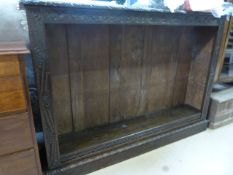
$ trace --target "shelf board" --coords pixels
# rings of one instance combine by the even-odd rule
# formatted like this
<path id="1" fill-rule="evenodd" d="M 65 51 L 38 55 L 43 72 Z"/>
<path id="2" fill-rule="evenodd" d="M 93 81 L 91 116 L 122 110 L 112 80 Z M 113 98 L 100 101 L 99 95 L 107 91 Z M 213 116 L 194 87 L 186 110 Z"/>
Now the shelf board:
<path id="1" fill-rule="evenodd" d="M 156 134 L 160 134 L 166 131 L 174 129 L 183 125 L 188 122 L 192 122 L 192 120 L 199 119 L 201 115 L 200 111 L 190 106 L 186 105 L 182 105 L 157 112 L 144 116 L 138 117 L 133 119 L 120 122 L 106 126 L 99 127 L 88 129 L 87 130 L 71 134 L 67 134 L 59 137 L 60 147 L 60 151 L 63 157 L 67 157 L 71 158 L 77 156 L 74 158 L 82 158 L 87 156 L 95 150 L 94 152 L 102 151 L 108 149 L 112 149 L 115 147 L 125 144 L 131 143 L 145 138 L 145 136 L 151 136 Z"/>

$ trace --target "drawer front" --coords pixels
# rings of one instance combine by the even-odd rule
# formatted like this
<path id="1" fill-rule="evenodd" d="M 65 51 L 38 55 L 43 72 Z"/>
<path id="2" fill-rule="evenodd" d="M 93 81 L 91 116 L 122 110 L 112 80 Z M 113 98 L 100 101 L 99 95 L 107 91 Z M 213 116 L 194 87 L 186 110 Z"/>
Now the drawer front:
<path id="1" fill-rule="evenodd" d="M 0 120 L 0 156 L 19 151 L 31 148 L 33 147 L 33 143 L 30 126 L 29 117 L 27 113 L 22 113 L 24 114 L 18 114 L 13 116 L 5 117 L 1 117 Z"/>
<path id="2" fill-rule="evenodd" d="M 0 116 L 2 116 L 1 113 L 9 113 L 18 111 L 23 112 L 27 111 L 26 110 L 26 105 L 24 92 L 21 90 L 15 90 L 17 91 L 13 91 L 1 92 L 0 95 Z"/>
<path id="3" fill-rule="evenodd" d="M 26 111 L 26 102 L 25 95 L 24 93 L 22 80 L 20 76 L 15 76 L 11 77 L 7 77 L 1 78 L 0 76 L 0 114 L 3 113 L 8 113 L 18 111 Z"/>
<path id="4" fill-rule="evenodd" d="M 17 55 L 0 55 L 0 77 L 9 76 L 13 76 L 18 75 L 20 74 L 20 70 L 19 61 L 17 57 Z"/>
<path id="5" fill-rule="evenodd" d="M 11 76 L 13 77 L 9 77 L 5 78 L 7 77 L 1 78 L 0 76 L 0 93 L 2 93 L 8 91 L 23 90 L 23 85 L 22 80 L 20 76 Z"/>
<path id="6" fill-rule="evenodd" d="M 33 148 L 32 150 L 24 151 L 25 152 L 20 152 L 13 154 L 5 156 L 0 156 L 0 175 L 38 175 L 38 171 L 36 161 Z"/>

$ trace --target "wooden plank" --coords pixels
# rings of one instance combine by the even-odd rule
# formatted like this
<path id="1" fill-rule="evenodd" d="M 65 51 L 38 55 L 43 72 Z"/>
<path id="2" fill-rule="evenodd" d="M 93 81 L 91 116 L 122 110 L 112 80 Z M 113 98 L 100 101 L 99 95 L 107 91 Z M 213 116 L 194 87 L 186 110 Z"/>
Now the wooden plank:
<path id="1" fill-rule="evenodd" d="M 192 45 L 194 46 L 193 51 L 193 55 L 189 76 L 187 91 L 186 98 L 185 102 L 188 104 L 193 106 L 197 108 L 197 109 L 201 109 L 204 96 L 206 88 L 206 83 L 208 75 L 209 69 L 209 64 L 211 60 L 212 52 L 215 40 L 216 29 L 214 28 L 207 28 L 204 27 L 196 29 L 193 33 L 194 44 Z"/>
<path id="2" fill-rule="evenodd" d="M 0 93 L 7 91 L 12 91 L 21 89 L 22 91 L 23 87 L 22 80 L 20 76 L 12 76 L 14 77 L 0 78 Z"/>
<path id="3" fill-rule="evenodd" d="M 76 131 L 82 130 L 86 127 L 85 124 L 85 103 L 84 98 L 85 100 L 84 93 L 84 61 L 82 58 L 81 52 L 82 46 L 82 37 L 83 27 L 75 25 L 70 25 L 69 24 L 68 29 L 69 59 L 70 70 L 71 90 L 72 106 L 73 120 L 73 124 Z"/>
<path id="4" fill-rule="evenodd" d="M 38 175 L 39 173 L 38 174 L 36 163 L 34 153 L 34 149 L 26 151 L 17 153 L 10 155 L 0 157 L 0 174 L 3 175 Z"/>
<path id="5" fill-rule="evenodd" d="M 182 27 L 181 30 L 179 34 L 180 38 L 178 43 L 176 44 L 178 45 L 177 52 L 177 66 L 174 84 L 173 99 L 172 105 L 174 106 L 184 104 L 185 99 L 187 90 L 187 86 L 188 82 L 190 68 L 191 64 L 192 56 L 192 39 L 193 41 L 192 34 L 192 28 L 188 28 Z"/>
<path id="6" fill-rule="evenodd" d="M 121 90 L 120 88 L 121 84 L 121 77 L 119 67 L 120 69 L 120 65 L 122 58 L 122 48 L 123 30 L 123 26 L 119 26 L 115 25 L 117 26 L 110 26 L 110 44 L 109 48 L 110 52 L 110 65 L 109 69 L 110 73 L 110 88 L 109 92 L 110 98 L 109 105 L 110 123 L 119 121 L 123 119 L 123 117 L 121 114 L 122 112 L 120 111 L 122 102 L 120 94 L 119 94 Z"/>
<path id="7" fill-rule="evenodd" d="M 19 75 L 20 73 L 19 67 L 19 63 L 17 55 L 0 55 L 0 77 L 7 76 L 12 76 Z"/>
<path id="8" fill-rule="evenodd" d="M 197 119 L 201 116 L 200 111 L 187 105 L 182 105 L 169 109 L 159 111 L 152 114 L 148 116 L 143 116 L 137 117 L 133 119 L 128 120 L 124 120 L 116 123 L 110 124 L 110 126 L 97 127 L 86 131 L 77 133 L 74 135 L 66 135 L 59 139 L 63 140 L 60 145 L 61 150 L 64 155 L 66 153 L 73 156 L 75 151 L 77 159 L 83 159 L 84 157 L 88 157 L 97 151 L 105 152 L 105 149 L 113 149 L 120 146 L 134 142 L 143 138 L 147 135 L 142 134 L 142 132 L 148 132 L 150 136 L 158 132 L 163 132 L 175 128 L 179 125 L 184 125 L 184 123 L 191 120 Z M 164 124 L 170 125 L 170 127 L 165 126 Z M 177 125 L 173 125 L 170 123 L 176 123 Z M 121 127 L 125 125 L 127 127 Z"/>
<path id="9" fill-rule="evenodd" d="M 28 113 L 23 113 L 21 114 L 16 114 L 11 116 L 3 117 L 0 118 L 0 131 L 1 135 L 0 136 L 0 156 L 7 154 L 16 152 L 31 148 L 33 147 L 32 135 L 31 134 L 29 119 Z"/>
<path id="10" fill-rule="evenodd" d="M 140 105 L 141 75 L 142 64 L 144 51 L 144 28 L 137 26 L 131 26 L 115 27 L 111 26 L 111 37 L 110 74 L 110 121 L 113 122 L 118 121 L 124 119 L 128 119 L 134 116 L 140 115 L 138 110 Z"/>
<path id="11" fill-rule="evenodd" d="M 184 103 L 186 89 L 190 66 L 191 54 L 191 44 L 188 42 L 190 31 L 175 27 L 170 28 L 166 27 L 124 27 L 127 32 L 124 37 L 124 28 L 119 26 L 111 27 L 110 64 L 110 112 L 111 122 L 118 121 L 125 118 L 130 118 L 130 116 L 137 116 L 178 105 Z M 171 36 L 172 32 L 176 32 L 176 36 Z M 131 29 L 133 32 L 129 33 Z"/>
<path id="12" fill-rule="evenodd" d="M 18 89 L 20 90 L 10 91 L 0 92 L 0 113 L 1 115 L 5 113 L 20 112 L 26 111 L 26 104 L 24 91 L 22 89 Z"/>
<path id="13" fill-rule="evenodd" d="M 67 133 L 72 131 L 72 113 L 71 109 L 70 88 L 69 73 L 68 56 L 67 49 L 66 30 L 65 25 L 53 25 L 51 24 L 47 26 L 48 46 L 49 64 L 51 76 L 52 101 L 53 102 L 52 107 L 53 114 L 56 121 L 57 125 L 58 134 L 62 134 Z"/>
<path id="14" fill-rule="evenodd" d="M 69 48 L 71 80 L 72 107 L 74 120 L 74 125 L 76 131 L 91 127 L 108 123 L 109 111 L 109 31 L 108 26 L 98 25 L 79 25 L 75 26 L 69 26 L 68 35 L 69 39 Z"/>
<path id="15" fill-rule="evenodd" d="M 178 28 L 174 27 L 156 26 L 147 29 L 147 38 L 145 42 L 147 46 L 146 57 L 147 61 L 145 66 L 148 70 L 147 77 L 148 75 L 147 86 L 148 95 L 147 100 L 147 112 L 154 112 L 154 111 L 168 108 L 172 107 L 173 96 L 174 86 L 176 76 L 178 57 L 177 59 L 178 46 L 177 44 L 179 40 L 180 32 Z M 176 36 L 171 36 L 172 32 L 176 32 Z"/>

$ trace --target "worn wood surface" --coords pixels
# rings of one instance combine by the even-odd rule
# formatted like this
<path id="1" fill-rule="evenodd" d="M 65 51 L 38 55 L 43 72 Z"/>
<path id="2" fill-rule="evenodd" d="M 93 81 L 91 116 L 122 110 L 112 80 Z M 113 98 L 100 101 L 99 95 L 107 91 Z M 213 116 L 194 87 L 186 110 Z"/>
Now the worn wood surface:
<path id="1" fill-rule="evenodd" d="M 153 26 L 95 25 L 47 25 L 48 45 L 51 76 L 53 107 L 53 113 L 57 122 L 58 134 L 64 134 L 114 122 L 154 112 L 158 110 L 165 109 L 182 104 L 187 103 L 201 109 L 206 82 L 208 74 L 209 64 L 215 39 L 215 28 L 209 29 L 205 28 Z M 177 34 L 171 37 L 172 31 Z"/>
<path id="2" fill-rule="evenodd" d="M 11 116 L 3 117 L 0 118 L 0 156 L 19 151 L 25 150 L 32 147 L 33 145 L 31 130 L 30 126 L 28 113 L 23 113 L 21 114 L 16 114 Z"/>
<path id="3" fill-rule="evenodd" d="M 129 144 L 130 143 L 140 139 L 145 136 L 139 133 L 143 130 L 148 132 L 148 135 L 159 134 L 156 132 L 163 132 L 168 129 L 172 129 L 172 126 L 178 127 L 180 121 L 185 122 L 198 119 L 200 116 L 200 111 L 196 109 L 186 105 L 181 105 L 167 110 L 161 110 L 152 114 L 146 115 L 132 119 L 124 120 L 116 123 L 109 126 L 96 127 L 87 131 L 80 132 L 64 135 L 60 137 L 60 147 L 61 153 L 64 157 L 68 158 L 67 154 L 71 157 L 76 157 L 79 159 L 83 159 L 84 157 L 88 157 L 96 152 L 103 152 L 112 147 L 118 147 L 126 142 Z M 170 127 L 163 128 L 160 126 L 165 124 L 170 125 Z M 176 125 L 173 124 L 176 123 Z"/>
<path id="4" fill-rule="evenodd" d="M 12 76 L 19 75 L 20 71 L 19 73 L 19 64 L 18 57 L 15 55 L 0 55 L 0 77 L 7 76 Z"/>
<path id="5" fill-rule="evenodd" d="M 108 150 L 108 154 L 99 155 L 92 157 L 92 159 L 88 158 L 89 161 L 80 161 L 82 162 L 76 161 L 70 162 L 54 170 L 50 170 L 46 171 L 46 175 L 74 175 L 79 174 L 84 175 L 108 166 L 118 163 L 153 150 L 160 147 L 165 145 L 193 135 L 206 130 L 208 124 L 207 120 L 198 122 L 198 121 L 191 123 L 187 126 L 182 126 L 182 128 L 166 132 L 166 134 L 162 134 L 154 137 L 150 137 L 140 141 L 133 143 L 129 145 L 124 145 L 119 148 L 113 148 L 112 150 Z"/>
<path id="6" fill-rule="evenodd" d="M 91 25 L 84 26 L 72 26 L 70 31 L 70 29 L 67 25 L 68 34 L 69 56 L 68 60 L 70 61 L 70 70 L 71 77 L 70 82 L 72 97 L 72 103 L 73 117 L 75 130 L 80 130 L 85 128 L 89 128 L 98 125 L 108 124 L 109 110 L 109 50 L 108 52 L 109 41 L 108 26 L 98 25 L 94 27 Z M 97 113 L 99 117 L 95 117 Z M 78 38 L 74 37 L 78 35 Z"/>
<path id="7" fill-rule="evenodd" d="M 67 50 L 66 31 L 65 26 L 57 26 L 52 25 L 52 26 L 47 28 L 48 42 L 48 46 L 50 61 L 49 59 L 50 66 L 51 88 L 53 100 L 53 108 L 52 106 L 53 115 L 56 116 L 57 125 L 58 133 L 62 134 L 64 133 L 71 132 L 72 130 L 72 119 L 71 102 L 70 85 L 69 81 L 70 77 L 69 73 L 68 56 Z"/>
<path id="8" fill-rule="evenodd" d="M 21 152 L 20 152 L 5 156 L 0 157 L 0 174 L 3 175 L 39 175 L 39 174 L 37 170 L 37 166 L 35 158 L 35 154 L 33 149 L 25 151 Z"/>
<path id="9" fill-rule="evenodd" d="M 195 61 L 195 51 L 202 46 L 205 48 L 206 43 L 202 41 L 195 47 L 196 36 L 201 36 L 208 41 L 213 39 L 217 33 L 220 37 L 222 28 L 220 27 L 222 19 L 213 18 L 210 14 L 198 13 L 178 14 L 151 12 L 144 11 L 140 12 L 131 10 L 115 9 L 99 9 L 94 7 L 89 9 L 78 9 L 61 7 L 63 4 L 58 8 L 55 7 L 41 8 L 41 6 L 34 7 L 31 5 L 26 6 L 29 23 L 29 27 L 32 45 L 32 49 L 39 87 L 43 87 L 43 83 L 47 81 L 51 71 L 47 64 L 51 58 L 48 53 L 51 46 L 56 49 L 59 48 L 48 43 L 48 36 L 46 31 L 50 24 L 48 23 L 58 23 L 65 28 L 65 39 L 68 44 L 58 49 L 65 49 L 58 53 L 65 52 L 63 59 L 68 60 L 69 78 L 68 86 L 70 87 L 71 115 L 71 124 L 69 128 L 80 133 L 85 129 L 89 131 L 84 117 L 86 112 L 82 106 L 85 106 L 86 100 L 84 95 L 83 97 L 72 95 L 83 91 L 83 79 L 88 77 L 86 73 L 89 72 L 90 66 L 87 71 L 84 65 L 86 60 L 81 60 L 82 57 L 75 55 L 88 49 L 79 47 L 91 41 L 82 41 L 82 35 L 78 34 L 84 28 L 84 33 L 92 31 L 91 36 L 95 36 L 94 34 L 95 30 L 100 31 L 93 26 L 104 25 L 104 28 L 108 28 L 106 34 L 101 34 L 104 40 L 99 40 L 99 46 L 104 54 L 108 51 L 109 95 L 113 86 L 114 84 L 120 92 L 124 93 L 119 87 L 123 85 L 116 81 L 112 81 L 111 77 L 123 74 L 126 70 L 132 77 L 133 81 L 128 84 L 124 78 L 119 77 L 122 82 L 127 85 L 134 84 L 135 88 L 131 91 L 126 89 L 129 93 L 125 93 L 128 96 L 134 94 L 133 90 L 138 91 L 138 78 L 130 72 L 134 72 L 139 75 L 141 95 L 133 96 L 126 98 L 120 102 L 115 94 L 116 100 L 111 101 L 111 97 L 109 96 L 109 110 L 108 123 L 112 126 L 117 121 L 127 118 L 135 119 L 136 116 L 124 115 L 120 115 L 126 113 L 135 113 L 135 108 L 131 112 L 131 107 L 118 105 L 119 103 L 127 104 L 126 100 L 136 99 L 137 104 L 132 104 L 135 106 L 140 103 L 140 107 L 136 112 L 136 114 L 143 113 L 143 110 L 149 111 L 147 96 L 151 99 L 151 112 L 154 109 L 158 110 L 163 108 L 168 110 L 177 104 L 181 104 L 188 103 L 194 106 L 199 101 L 204 101 L 204 107 L 196 105 L 199 109 L 203 107 L 206 112 L 209 96 L 207 95 L 201 99 L 194 100 L 196 93 L 191 93 L 190 78 L 190 69 L 193 75 L 200 63 Z M 103 154 L 98 154 L 97 150 L 93 151 L 98 155 L 89 157 L 75 162 L 76 158 L 66 154 L 68 159 L 63 159 L 59 153 L 57 136 L 63 136 L 57 132 L 56 117 L 53 113 L 53 96 L 49 88 L 43 89 L 40 90 L 40 104 L 42 111 L 42 119 L 45 132 L 45 138 L 49 168 L 56 168 L 50 174 L 71 174 L 88 172 L 88 169 L 96 169 L 118 161 L 143 152 L 149 148 L 156 147 L 203 130 L 207 124 L 204 110 L 201 119 L 185 122 L 181 121 L 178 129 L 174 129 L 152 137 L 147 138 L 148 134 L 145 130 L 141 131 L 142 139 L 132 144 L 127 141 L 118 149 L 111 147 Z M 150 65 L 151 69 L 154 68 L 153 62 L 159 71 L 152 72 L 151 77 L 155 77 L 164 84 L 162 89 L 155 81 L 148 78 L 150 68 L 143 65 Z M 71 49 L 69 36 L 72 27 L 77 28 L 76 34 L 73 34 L 72 41 L 74 37 L 81 38 L 75 42 L 76 47 Z M 207 78 L 208 81 L 200 91 L 205 93 L 210 91 L 212 82 L 212 78 Z M 76 71 L 70 69 L 74 63 L 70 55 L 76 58 L 76 63 L 81 65 L 74 69 L 81 70 L 76 76 L 72 76 Z M 208 49 L 213 50 L 208 43 L 207 49 L 199 53 L 207 56 L 202 58 L 206 64 L 204 66 L 209 67 L 208 63 L 209 55 L 205 53 Z M 207 39 L 206 34 L 201 26 L 208 26 L 212 34 L 212 38 Z M 143 38 L 144 45 L 143 58 L 141 58 L 142 53 L 141 36 L 134 35 L 137 32 L 144 35 Z M 98 125 L 97 118 L 103 116 L 97 115 L 104 109 L 99 105 L 102 109 L 98 110 L 92 122 Z M 206 76 L 213 77 L 214 60 L 213 65 L 207 72 Z M 215 61 L 219 46 L 217 41 L 213 58 Z M 159 94 L 164 91 L 164 88 L 168 89 L 168 94 L 163 98 Z M 154 49 L 160 51 L 160 56 L 154 52 L 151 53 L 144 50 L 152 50 Z M 160 74 L 159 70 L 160 66 L 168 70 L 167 72 L 161 71 L 161 77 L 155 74 Z M 94 71 L 97 66 L 93 64 L 98 59 L 94 57 L 91 70 Z M 116 65 L 120 65 L 120 74 L 112 68 Z M 122 50 L 122 45 L 134 52 L 132 53 Z M 71 81 L 71 77 L 75 78 L 82 83 L 78 84 Z M 85 24 L 91 25 L 94 27 L 85 31 Z M 151 86 L 151 91 L 155 94 L 147 94 L 148 85 Z M 108 38 L 109 47 L 105 49 L 105 38 Z M 160 44 L 155 41 L 149 39 L 153 37 L 163 42 Z M 122 110 L 113 112 L 114 118 L 110 115 L 113 108 Z M 188 37 L 191 32 L 191 39 L 188 41 L 183 38 Z M 156 103 L 152 102 L 155 98 L 162 99 Z M 156 34 L 155 28 L 158 31 L 163 31 L 161 35 Z M 171 126 L 165 124 L 160 127 L 166 128 Z M 177 44 L 173 48 L 169 42 Z M 123 56 L 125 60 L 121 61 L 117 60 Z M 87 55 L 93 57 L 92 53 L 84 53 Z M 90 90 L 100 88 L 101 84 Z M 117 33 L 118 37 L 113 36 L 111 33 Z M 164 39 L 168 39 L 166 47 Z M 113 47 L 111 43 L 119 43 Z M 81 107 L 74 103 L 73 101 L 78 102 Z M 177 34 L 179 36 L 174 36 L 173 30 Z M 130 41 L 135 48 L 131 48 Z M 141 67 L 134 67 L 140 63 Z M 93 81 L 89 84 L 97 85 Z M 128 31 L 123 28 L 132 28 Z M 76 119 L 76 114 L 82 114 L 80 115 Z M 54 33 L 53 36 L 61 37 Z M 91 48 L 96 43 L 90 44 Z M 163 36 L 163 33 L 171 36 Z M 111 103 L 117 106 L 111 107 Z M 180 95 L 182 90 L 185 94 Z M 181 79 L 184 83 L 180 85 Z M 158 87 L 158 94 L 155 92 Z M 187 99 L 187 92 L 190 94 Z M 150 28 L 154 28 L 150 33 Z M 52 82 L 48 80 L 48 85 Z M 104 142 L 103 146 L 108 146 Z M 183 55 L 182 56 L 182 52 L 187 52 Z M 185 76 L 182 75 L 183 69 Z M 212 31 L 214 25 L 215 31 Z M 182 34 L 184 30 L 186 34 Z M 99 57 L 99 53 L 95 53 Z M 130 34 L 132 38 L 129 39 Z"/>
<path id="10" fill-rule="evenodd" d="M 210 64 L 213 52 L 213 48 L 215 43 L 216 35 L 216 28 L 209 28 L 201 27 L 203 28 L 195 29 L 195 30 L 200 32 L 196 32 L 195 38 L 193 38 L 194 42 L 194 46 L 192 54 L 192 59 L 190 71 L 189 75 L 187 91 L 186 98 L 186 103 L 191 105 L 197 108 L 198 109 L 202 109 L 203 101 L 205 95 L 206 89 L 206 83 L 208 79 L 208 76 Z"/>

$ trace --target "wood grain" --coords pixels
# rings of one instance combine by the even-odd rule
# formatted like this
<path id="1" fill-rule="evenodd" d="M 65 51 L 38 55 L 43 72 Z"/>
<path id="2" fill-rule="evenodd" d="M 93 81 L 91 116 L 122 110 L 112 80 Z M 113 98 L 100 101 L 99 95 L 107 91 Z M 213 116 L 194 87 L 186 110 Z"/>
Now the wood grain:
<path id="1" fill-rule="evenodd" d="M 22 112 L 26 111 L 26 104 L 24 91 L 21 89 L 17 90 L 11 91 L 0 92 L 0 113 L 1 115 L 5 113 L 20 112 L 18 111 Z"/>
<path id="2" fill-rule="evenodd" d="M 33 144 L 29 121 L 29 118 L 28 113 L 23 113 L 21 114 L 17 114 L 10 116 L 0 118 L 0 134 L 1 132 L 0 139 L 0 156 L 6 154 L 24 150 L 33 147 Z"/>
<path id="3" fill-rule="evenodd" d="M 67 47 L 66 34 L 66 30 L 64 25 L 52 25 L 52 24 L 47 26 L 48 43 L 49 57 L 49 64 L 51 76 L 51 80 L 52 98 L 53 102 L 52 107 L 53 114 L 57 124 L 57 129 L 59 134 L 62 134 L 70 132 L 73 130 L 72 125 L 72 118 L 70 90 L 69 71 L 68 58 Z"/>
<path id="4" fill-rule="evenodd" d="M 154 111 L 172 107 L 172 103 L 174 87 L 175 78 L 177 69 L 177 64 L 178 60 L 177 53 L 178 49 L 177 44 L 179 40 L 180 32 L 177 28 L 173 27 L 153 26 L 152 28 L 148 28 L 146 44 L 147 45 L 146 58 L 147 59 L 146 64 L 147 73 L 146 77 L 148 77 L 147 84 L 148 97 L 147 98 L 147 112 L 156 112 Z M 172 37 L 169 36 L 172 32 L 176 32 L 176 36 Z"/>
<path id="5" fill-rule="evenodd" d="M 108 26 L 98 25 L 81 25 L 79 26 L 69 26 L 68 32 L 69 58 L 70 63 L 72 106 L 74 121 L 75 130 L 77 131 L 85 128 L 94 127 L 92 126 L 107 124 L 109 115 L 109 49 L 108 51 L 109 41 Z"/>
<path id="6" fill-rule="evenodd" d="M 17 55 L 0 55 L 0 77 L 11 76 L 19 75 L 20 72 L 19 67 L 19 61 Z"/>
<path id="7" fill-rule="evenodd" d="M 209 69 L 209 64 L 211 60 L 212 53 L 216 35 L 216 28 L 207 28 L 203 27 L 203 28 L 196 29 L 196 31 L 194 31 L 194 44 L 192 55 L 193 55 L 191 65 L 189 76 L 188 84 L 187 88 L 187 92 L 185 101 L 186 103 L 195 107 L 198 109 L 201 109 L 206 88 L 206 83 L 208 75 Z M 202 36 L 204 35 L 205 37 Z"/>
<path id="8" fill-rule="evenodd" d="M 191 67 L 192 53 L 192 48 L 193 44 L 192 42 L 193 40 L 192 35 L 193 29 L 191 28 L 182 28 L 179 34 L 179 40 L 177 44 L 178 45 L 177 52 L 177 65 L 175 79 L 174 83 L 174 87 L 172 103 L 173 106 L 184 104 L 187 91 L 187 87 L 189 75 L 190 67 Z"/>
<path id="9" fill-rule="evenodd" d="M 14 77 L 10 77 L 0 78 L 0 93 L 7 91 L 23 90 L 23 85 L 22 80 L 20 76 L 12 76 Z"/>
<path id="10" fill-rule="evenodd" d="M 140 115 L 138 110 L 141 104 L 140 105 L 141 75 L 142 64 L 144 53 L 144 28 L 139 26 L 124 26 L 122 27 L 111 27 L 111 39 L 110 78 L 110 122 L 114 122 L 120 120 L 132 118 L 134 116 Z"/>
<path id="11" fill-rule="evenodd" d="M 1 156 L 0 159 L 0 174 L 3 175 L 38 175 L 37 167 L 34 152 L 34 150 L 30 150 L 26 151 L 13 154 L 6 156 Z"/>
<path id="12" fill-rule="evenodd" d="M 107 26 L 99 25 L 51 25 L 48 33 L 54 32 L 49 37 L 49 41 L 51 49 L 55 47 L 60 48 L 58 52 L 52 51 L 49 52 L 50 59 L 54 111 L 58 124 L 59 134 L 63 134 L 109 123 L 113 123 L 121 120 L 128 119 L 186 103 L 193 105 L 200 108 L 204 93 L 209 61 L 214 40 L 211 33 L 204 39 L 200 39 L 203 35 L 199 33 L 205 30 L 205 28 L 176 27 L 156 26 L 129 26 L 111 25 Z M 201 92 L 197 95 L 191 91 L 197 83 Z M 206 64 L 200 64 L 203 58 Z M 194 39 L 193 32 L 198 38 Z M 173 31 L 176 35 L 171 37 Z M 206 42 L 210 44 L 205 46 Z M 192 77 L 196 78 L 194 81 Z M 67 45 L 62 47 L 63 44 Z"/>

